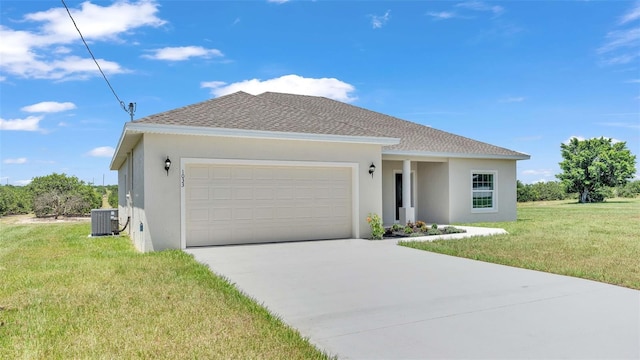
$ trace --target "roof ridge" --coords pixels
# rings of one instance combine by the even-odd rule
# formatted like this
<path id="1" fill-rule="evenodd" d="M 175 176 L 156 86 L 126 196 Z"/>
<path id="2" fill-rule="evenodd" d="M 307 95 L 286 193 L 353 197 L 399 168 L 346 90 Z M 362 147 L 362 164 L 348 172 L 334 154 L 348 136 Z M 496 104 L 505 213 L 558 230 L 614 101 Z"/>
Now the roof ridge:
<path id="1" fill-rule="evenodd" d="M 260 96 L 261 95 L 266 94 L 264 93 L 252 96 L 254 96 L 262 101 L 265 101 L 273 104 L 277 104 L 278 106 L 282 106 L 293 109 L 297 111 L 301 111 L 329 121 L 337 122 L 349 127 L 358 129 L 367 132 L 374 133 L 379 136 L 383 137 L 387 137 L 374 130 L 363 128 L 356 125 L 352 124 L 329 117 L 325 115 L 319 114 L 313 111 L 290 104 L 287 104 Z M 278 94 L 285 94 L 283 93 L 275 93 Z M 298 95 L 296 94 L 289 94 L 292 95 Z M 304 96 L 310 96 L 309 94 Z M 315 97 L 314 95 L 310 97 Z"/>
<path id="2" fill-rule="evenodd" d="M 176 112 L 190 108 L 195 106 L 199 106 L 206 103 L 217 101 L 224 98 L 235 96 L 243 96 L 247 95 L 252 96 L 256 96 L 242 91 L 238 91 L 233 93 L 227 94 L 217 97 L 208 99 L 194 103 L 185 105 L 180 107 L 152 114 L 146 116 L 132 121 L 135 122 L 142 121 L 149 118 L 162 116 L 171 113 Z"/>
<path id="3" fill-rule="evenodd" d="M 388 137 L 387 135 L 383 134 L 376 130 L 367 128 L 338 119 L 330 119 L 345 125 L 369 132 L 372 132 L 382 137 Z M 256 96 L 261 97 L 261 95 L 269 94 L 284 95 L 295 96 L 316 98 L 320 98 L 337 102 L 347 105 L 349 104 L 344 103 L 325 97 L 321 96 L 307 95 L 296 94 L 273 92 L 265 92 Z M 306 112 L 329 119 L 326 115 L 318 114 L 318 113 L 309 109 L 299 107 L 292 104 L 285 104 L 281 102 L 274 99 L 266 99 L 281 105 L 283 105 L 294 108 L 297 110 Z"/>

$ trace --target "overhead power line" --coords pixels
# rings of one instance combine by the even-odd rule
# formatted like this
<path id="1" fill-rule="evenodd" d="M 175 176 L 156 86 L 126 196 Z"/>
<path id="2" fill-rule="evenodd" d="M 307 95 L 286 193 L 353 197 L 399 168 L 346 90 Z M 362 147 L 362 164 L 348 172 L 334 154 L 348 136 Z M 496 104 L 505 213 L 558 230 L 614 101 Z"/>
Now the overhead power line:
<path id="1" fill-rule="evenodd" d="M 105 81 L 113 94 L 118 101 L 123 110 L 128 113 L 133 121 L 134 114 L 136 109 L 136 103 L 130 103 L 127 109 L 124 102 L 119 98 L 116 92 L 103 71 L 94 55 L 75 21 L 69 9 L 64 0 L 61 0 L 71 20 L 84 44 L 89 53 Z"/>

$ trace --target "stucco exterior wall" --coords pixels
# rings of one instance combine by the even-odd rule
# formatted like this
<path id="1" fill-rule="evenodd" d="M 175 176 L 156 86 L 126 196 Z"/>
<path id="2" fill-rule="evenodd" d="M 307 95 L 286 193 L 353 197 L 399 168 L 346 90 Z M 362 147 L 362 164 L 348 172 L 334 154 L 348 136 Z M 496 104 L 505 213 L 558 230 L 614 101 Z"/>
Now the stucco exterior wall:
<path id="1" fill-rule="evenodd" d="M 450 207 L 449 200 L 449 164 L 446 162 L 418 162 L 418 182 L 419 186 L 418 199 L 417 219 L 430 223 L 444 224 L 449 223 L 449 211 Z"/>
<path id="2" fill-rule="evenodd" d="M 136 144 L 127 158 L 118 171 L 119 200 L 118 211 L 120 223 L 122 227 L 130 217 L 129 224 L 125 232 L 128 233 L 135 247 L 141 251 L 150 251 L 154 249 L 144 228 L 144 223 L 146 223 L 145 204 L 145 182 L 144 166 L 145 162 L 144 155 L 144 138 Z M 140 226 L 141 222 L 143 225 L 142 230 Z"/>
<path id="3" fill-rule="evenodd" d="M 358 164 L 357 182 L 359 211 L 358 220 L 360 237 L 370 237 L 370 229 L 365 216 L 370 212 L 380 213 L 382 208 L 382 180 L 381 171 L 375 171 L 373 179 L 368 173 L 369 165 L 373 162 L 377 168 L 381 168 L 381 145 L 336 143 L 308 141 L 258 139 L 205 136 L 144 134 L 144 185 L 146 194 L 144 201 L 146 218 L 140 217 L 145 227 L 144 234 L 152 244 L 143 250 L 181 249 L 181 158 L 293 161 L 326 162 L 346 162 Z M 164 162 L 167 156 L 171 159 L 172 165 L 167 176 L 164 168 Z"/>
<path id="4" fill-rule="evenodd" d="M 465 223 L 480 222 L 513 221 L 517 219 L 516 199 L 516 160 L 490 160 L 468 159 L 449 159 L 449 172 L 450 222 L 454 223 L 461 222 Z M 495 211 L 473 211 L 472 206 L 472 175 L 473 171 L 495 171 L 496 201 L 497 206 Z"/>

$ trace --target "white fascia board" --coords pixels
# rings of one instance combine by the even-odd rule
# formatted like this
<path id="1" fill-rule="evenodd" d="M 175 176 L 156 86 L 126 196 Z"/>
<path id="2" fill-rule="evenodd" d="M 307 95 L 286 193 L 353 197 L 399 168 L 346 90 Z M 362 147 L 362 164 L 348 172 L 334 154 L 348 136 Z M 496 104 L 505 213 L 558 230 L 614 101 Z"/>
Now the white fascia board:
<path id="1" fill-rule="evenodd" d="M 287 132 L 265 131 L 222 128 L 197 127 L 191 126 L 138 123 L 126 123 L 124 132 L 152 133 L 159 134 L 184 135 L 217 136 L 243 138 L 256 138 L 282 140 L 292 140 L 315 141 L 370 144 L 376 144 L 385 146 L 396 145 L 400 142 L 399 138 L 358 136 L 323 134 L 318 134 Z"/>
<path id="2" fill-rule="evenodd" d="M 116 161 L 119 156 L 120 151 L 125 137 L 127 125 L 129 123 L 125 123 L 124 127 L 123 125 L 123 130 L 120 137 L 116 148 L 112 157 L 112 159 L 110 163 L 110 170 L 116 170 L 118 169 L 113 167 L 116 165 Z M 118 164 L 118 168 L 119 166 L 121 164 Z"/>
<path id="3" fill-rule="evenodd" d="M 530 159 L 530 155 L 523 153 L 520 155 L 508 155 L 486 154 L 480 154 L 436 152 L 405 151 L 391 150 L 382 150 L 383 160 L 385 155 L 389 155 L 413 157 L 457 158 L 468 159 L 485 159 L 508 160 L 526 160 Z"/>

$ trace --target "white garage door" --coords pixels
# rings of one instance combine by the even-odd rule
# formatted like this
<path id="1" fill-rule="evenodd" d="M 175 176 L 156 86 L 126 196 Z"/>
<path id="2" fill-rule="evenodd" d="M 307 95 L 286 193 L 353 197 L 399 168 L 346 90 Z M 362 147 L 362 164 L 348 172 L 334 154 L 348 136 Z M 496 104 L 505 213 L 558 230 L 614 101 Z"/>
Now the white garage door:
<path id="1" fill-rule="evenodd" d="M 272 166 L 202 164 L 190 164 L 185 167 L 186 246 L 199 246 L 304 240 L 335 239 L 352 237 L 352 176 L 350 167 Z"/>

